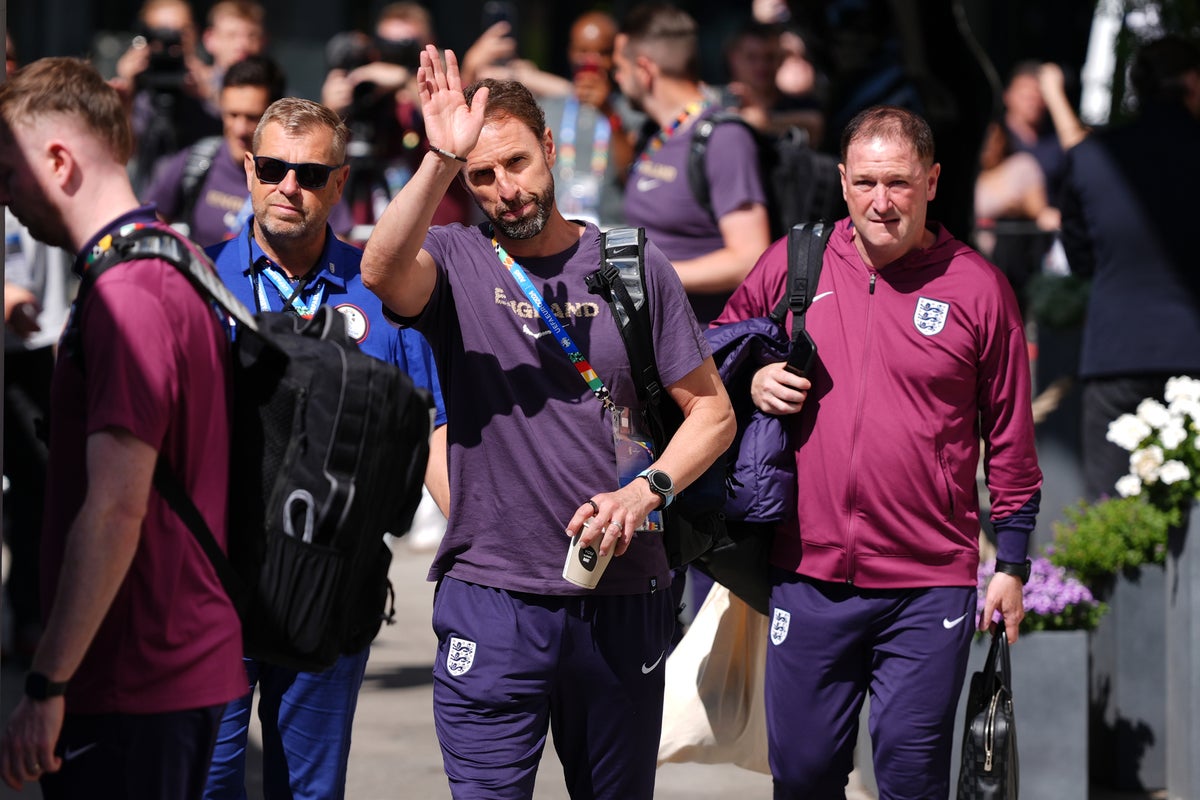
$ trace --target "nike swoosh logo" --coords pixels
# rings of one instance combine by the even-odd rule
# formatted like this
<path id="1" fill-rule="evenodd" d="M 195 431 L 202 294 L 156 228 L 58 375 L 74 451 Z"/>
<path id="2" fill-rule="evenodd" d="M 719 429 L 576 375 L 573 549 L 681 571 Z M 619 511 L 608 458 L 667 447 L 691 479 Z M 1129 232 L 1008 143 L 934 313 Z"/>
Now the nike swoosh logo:
<path id="1" fill-rule="evenodd" d="M 72 749 L 66 749 L 63 754 L 63 761 L 70 761 L 96 747 L 98 743 L 94 742 L 83 746 Z"/>
<path id="2" fill-rule="evenodd" d="M 944 628 L 947 630 L 954 628 L 966 618 L 969 614 L 965 614 L 953 620 L 944 617 L 942 624 Z"/>
<path id="3" fill-rule="evenodd" d="M 643 674 L 648 674 L 654 671 L 664 658 L 665 654 L 665 649 L 654 663 L 648 666 L 644 664 L 640 667 Z"/>
<path id="4" fill-rule="evenodd" d="M 810 303 L 810 305 L 815 304 L 819 300 L 834 293 L 833 291 L 829 291 L 818 294 L 814 297 Z"/>
<path id="5" fill-rule="evenodd" d="M 527 325 L 523 325 L 523 332 L 527 335 L 533 337 L 531 338 L 539 339 L 551 333 L 548 329 L 547 331 L 536 332 L 530 329 Z"/>
<path id="6" fill-rule="evenodd" d="M 652 190 L 661 185 L 661 180 L 650 178 L 639 178 L 636 183 L 637 191 L 644 192 Z"/>

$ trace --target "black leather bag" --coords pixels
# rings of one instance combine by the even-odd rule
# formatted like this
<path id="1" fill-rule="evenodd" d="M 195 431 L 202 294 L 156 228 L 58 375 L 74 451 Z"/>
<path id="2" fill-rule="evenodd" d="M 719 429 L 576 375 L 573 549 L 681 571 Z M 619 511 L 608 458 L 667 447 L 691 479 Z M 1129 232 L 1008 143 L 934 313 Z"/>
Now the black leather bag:
<path id="1" fill-rule="evenodd" d="M 1017 800 L 1019 793 L 1019 775 L 1016 727 L 1014 714 L 1009 646 L 1003 626 L 993 624 L 991 630 L 992 639 L 984 669 L 972 675 L 966 706 L 957 796 L 958 800 Z"/>

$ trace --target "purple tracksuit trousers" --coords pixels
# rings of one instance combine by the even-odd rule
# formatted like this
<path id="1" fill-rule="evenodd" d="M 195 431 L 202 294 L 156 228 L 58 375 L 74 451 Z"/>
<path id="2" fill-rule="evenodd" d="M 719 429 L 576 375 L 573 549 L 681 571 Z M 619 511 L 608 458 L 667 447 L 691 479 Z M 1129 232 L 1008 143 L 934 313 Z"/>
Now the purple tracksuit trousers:
<path id="1" fill-rule="evenodd" d="M 845 584 L 823 582 L 775 571 L 771 599 L 771 632 L 766 662 L 766 694 L 770 760 L 776 800 L 844 800 L 858 728 L 860 709 L 869 690 L 871 698 L 869 726 L 880 800 L 941 800 L 949 796 L 950 753 L 956 728 L 955 713 L 965 673 L 970 642 L 976 626 L 976 587 L 944 587 L 902 590 L 868 590 Z"/>
<path id="2" fill-rule="evenodd" d="M 517 800 L 532 797 L 536 772 L 550 727 L 572 800 L 652 800 L 662 717 L 665 660 L 675 622 L 670 591 L 624 596 L 549 596 L 506 591 L 444 578 L 435 593 L 432 622 L 439 641 L 434 671 L 435 724 L 453 797 L 457 800 Z"/>

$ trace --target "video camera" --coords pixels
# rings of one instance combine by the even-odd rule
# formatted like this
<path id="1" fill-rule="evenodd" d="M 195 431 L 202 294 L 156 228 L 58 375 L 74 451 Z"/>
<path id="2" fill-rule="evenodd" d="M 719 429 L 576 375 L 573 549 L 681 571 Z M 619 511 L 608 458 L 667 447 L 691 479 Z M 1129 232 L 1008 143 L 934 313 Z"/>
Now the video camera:
<path id="1" fill-rule="evenodd" d="M 181 32 L 175 29 L 165 28 L 145 28 L 132 39 L 134 47 L 142 46 L 149 48 L 150 55 L 148 67 L 137 76 L 137 87 L 154 91 L 177 92 L 183 89 L 187 74 L 187 70 Z"/>

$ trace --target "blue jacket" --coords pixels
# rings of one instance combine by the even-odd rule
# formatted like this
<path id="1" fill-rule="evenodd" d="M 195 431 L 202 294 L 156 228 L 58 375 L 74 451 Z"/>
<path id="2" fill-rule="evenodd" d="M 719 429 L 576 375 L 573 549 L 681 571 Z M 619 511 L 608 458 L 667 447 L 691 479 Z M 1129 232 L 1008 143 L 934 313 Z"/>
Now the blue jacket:
<path id="1" fill-rule="evenodd" d="M 796 490 L 796 469 L 788 432 L 783 419 L 758 410 L 750 399 L 749 384 L 755 372 L 764 365 L 785 360 L 790 350 L 790 335 L 777 323 L 766 317 L 753 317 L 704 330 L 721 378 L 728 390 L 738 423 L 737 436 L 729 452 L 729 494 L 723 507 L 728 520 L 752 523 L 779 522 L 794 509 Z"/>

